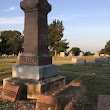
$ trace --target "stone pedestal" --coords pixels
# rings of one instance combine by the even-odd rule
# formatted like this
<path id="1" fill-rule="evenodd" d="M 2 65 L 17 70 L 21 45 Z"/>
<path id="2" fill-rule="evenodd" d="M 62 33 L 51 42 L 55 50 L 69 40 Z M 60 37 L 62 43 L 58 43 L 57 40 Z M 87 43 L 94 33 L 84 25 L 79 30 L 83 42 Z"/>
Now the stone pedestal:
<path id="1" fill-rule="evenodd" d="M 18 65 L 14 65 L 12 68 L 12 77 L 17 77 L 31 79 L 39 80 L 49 78 L 55 76 L 59 75 L 58 74 L 58 66 L 56 65 L 51 64 L 42 66 L 38 66 L 24 65 L 16 64 Z"/>
<path id="2" fill-rule="evenodd" d="M 48 92 L 61 87 L 64 85 L 65 85 L 65 77 L 63 76 L 55 76 L 47 79 L 42 80 L 38 80 L 30 79 L 15 77 L 12 77 L 4 79 L 3 80 L 3 86 L 7 83 L 19 86 L 21 86 L 21 96 L 22 94 L 21 98 L 26 99 L 26 98 L 33 99 L 37 99 L 37 95 L 40 93 L 43 93 Z"/>

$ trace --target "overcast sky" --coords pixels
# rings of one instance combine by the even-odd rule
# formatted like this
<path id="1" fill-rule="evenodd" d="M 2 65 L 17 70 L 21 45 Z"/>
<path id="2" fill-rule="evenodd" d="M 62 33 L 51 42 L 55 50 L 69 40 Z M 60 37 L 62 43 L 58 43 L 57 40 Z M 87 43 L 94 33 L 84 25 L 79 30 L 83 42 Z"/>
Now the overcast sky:
<path id="1" fill-rule="evenodd" d="M 65 28 L 64 35 L 64 39 L 66 38 L 69 43 L 70 49 L 73 47 L 78 47 L 83 51 L 92 51 L 90 52 L 100 51 L 100 49 L 104 48 L 105 45 L 108 40 L 110 40 L 110 0 L 48 0 L 48 1 L 52 6 L 52 11 L 49 13 L 48 20 L 49 25 L 54 19 L 58 19 L 63 21 L 63 24 Z M 20 9 L 19 5 L 21 0 L 2 0 L 0 4 L 0 31 L 5 30 L 18 30 L 22 32 L 23 32 L 24 26 L 24 12 Z"/>

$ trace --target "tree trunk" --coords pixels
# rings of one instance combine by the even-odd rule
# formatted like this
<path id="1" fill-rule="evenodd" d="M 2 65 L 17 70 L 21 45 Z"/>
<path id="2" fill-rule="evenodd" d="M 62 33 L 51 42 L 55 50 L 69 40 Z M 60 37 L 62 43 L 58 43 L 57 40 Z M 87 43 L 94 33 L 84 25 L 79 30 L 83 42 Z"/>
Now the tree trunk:
<path id="1" fill-rule="evenodd" d="M 55 59 L 57 56 L 57 50 L 55 50 Z"/>

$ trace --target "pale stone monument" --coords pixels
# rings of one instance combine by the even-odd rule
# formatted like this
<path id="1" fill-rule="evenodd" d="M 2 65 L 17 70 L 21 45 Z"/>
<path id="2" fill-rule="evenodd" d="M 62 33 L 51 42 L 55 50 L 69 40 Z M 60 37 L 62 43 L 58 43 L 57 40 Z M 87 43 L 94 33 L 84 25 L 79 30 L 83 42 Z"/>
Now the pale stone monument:
<path id="1" fill-rule="evenodd" d="M 60 57 L 60 54 L 57 54 L 57 57 Z"/>
<path id="2" fill-rule="evenodd" d="M 25 12 L 25 16 L 24 35 L 24 51 L 20 57 L 20 64 L 17 64 L 12 67 L 12 77 L 3 80 L 3 85 L 5 85 L 5 83 L 10 83 L 20 85 L 22 89 L 23 89 L 25 85 L 26 90 L 22 90 L 23 91 L 27 92 L 27 98 L 31 98 L 35 99 L 37 98 L 37 94 L 49 91 L 57 88 L 60 87 L 65 84 L 65 77 L 63 76 L 59 76 L 58 73 L 58 69 L 57 65 L 53 65 L 52 62 L 52 58 L 49 53 L 48 46 L 48 30 L 47 15 L 51 10 L 51 6 L 48 2 L 47 0 L 24 0 L 20 2 L 21 9 Z"/>
<path id="3" fill-rule="evenodd" d="M 106 57 L 110 56 L 109 54 L 105 54 Z"/>
<path id="4" fill-rule="evenodd" d="M 20 63 L 20 58 L 22 54 L 20 51 L 18 54 L 18 57 L 16 63 Z"/>
<path id="5" fill-rule="evenodd" d="M 72 57 L 73 56 L 73 52 L 71 50 L 69 53 L 69 57 Z"/>
<path id="6" fill-rule="evenodd" d="M 106 56 L 104 54 L 100 54 L 100 56 Z"/>
<path id="7" fill-rule="evenodd" d="M 60 52 L 60 57 L 62 57 L 60 58 L 65 57 L 65 53 L 64 52 Z"/>
<path id="8" fill-rule="evenodd" d="M 99 51 L 98 51 L 96 52 L 95 52 L 94 56 L 97 57 L 101 56 L 99 55 Z"/>
<path id="9" fill-rule="evenodd" d="M 79 55 L 80 57 L 84 56 L 84 52 L 80 52 Z"/>
<path id="10" fill-rule="evenodd" d="M 72 57 L 72 63 L 75 64 L 76 64 L 78 58 L 74 57 Z"/>

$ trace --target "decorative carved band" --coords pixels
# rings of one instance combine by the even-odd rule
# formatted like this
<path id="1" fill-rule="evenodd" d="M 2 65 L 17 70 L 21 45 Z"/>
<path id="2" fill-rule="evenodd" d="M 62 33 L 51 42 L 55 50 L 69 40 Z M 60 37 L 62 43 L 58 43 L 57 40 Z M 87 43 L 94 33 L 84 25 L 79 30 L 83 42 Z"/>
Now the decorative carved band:
<path id="1" fill-rule="evenodd" d="M 20 57 L 20 63 L 23 64 L 29 64 L 32 65 L 30 64 L 35 65 L 37 62 L 37 58 L 33 57 Z"/>

